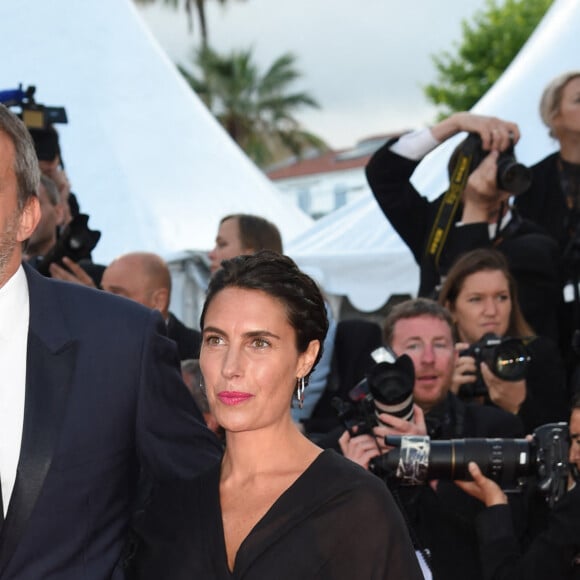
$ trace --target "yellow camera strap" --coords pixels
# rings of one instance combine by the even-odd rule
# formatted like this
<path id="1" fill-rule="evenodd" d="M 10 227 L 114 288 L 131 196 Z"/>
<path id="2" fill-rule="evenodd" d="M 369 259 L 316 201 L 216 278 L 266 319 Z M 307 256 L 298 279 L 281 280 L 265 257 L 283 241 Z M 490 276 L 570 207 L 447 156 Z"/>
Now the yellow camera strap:
<path id="1" fill-rule="evenodd" d="M 470 172 L 471 163 L 473 159 L 473 153 L 468 154 L 461 152 L 452 174 L 449 188 L 440 203 L 435 221 L 431 230 L 426 248 L 426 256 L 431 257 L 434 261 L 437 268 L 439 267 L 440 256 L 452 225 Z"/>

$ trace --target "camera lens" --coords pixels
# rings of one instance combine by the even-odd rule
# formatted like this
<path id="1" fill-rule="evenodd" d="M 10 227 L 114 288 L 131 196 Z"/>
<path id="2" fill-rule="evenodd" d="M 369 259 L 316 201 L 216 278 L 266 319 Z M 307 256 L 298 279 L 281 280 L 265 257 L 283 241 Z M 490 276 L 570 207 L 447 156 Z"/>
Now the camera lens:
<path id="1" fill-rule="evenodd" d="M 488 352 L 491 356 L 486 362 L 495 375 L 504 380 L 511 381 L 517 381 L 525 378 L 531 357 L 530 357 L 526 348 L 520 340 L 508 340 L 500 344 Z M 484 360 L 488 357 L 484 355 Z"/>
<path id="2" fill-rule="evenodd" d="M 520 194 L 528 189 L 532 180 L 532 175 L 530 169 L 519 163 L 512 156 L 508 155 L 498 159 L 497 170 L 497 184 L 499 189 L 516 194 Z"/>
<path id="3" fill-rule="evenodd" d="M 458 439 L 447 441 L 432 441 L 429 462 L 429 479 L 466 480 L 471 479 L 468 469 L 468 463 L 473 460 L 480 468 L 483 474 L 499 483 L 513 483 L 519 477 L 528 473 L 530 460 L 529 444 L 526 440 L 512 439 Z"/>
<path id="4" fill-rule="evenodd" d="M 372 368 L 367 375 L 370 393 L 373 397 L 377 419 L 379 413 L 387 413 L 406 420 L 411 420 L 413 416 L 413 402 L 414 368 L 411 359 L 404 354 L 394 363 L 379 363 Z"/>
<path id="5" fill-rule="evenodd" d="M 497 482 L 505 485 L 514 484 L 518 478 L 529 474 L 533 460 L 529 442 L 524 439 L 471 439 L 431 440 L 427 437 L 413 436 L 393 437 L 389 436 L 384 440 L 388 444 L 396 444 L 395 448 L 375 460 L 374 467 L 375 471 L 393 475 L 407 485 L 417 485 L 433 479 L 450 480 L 471 480 L 467 464 L 473 460 L 480 468 L 483 474 Z"/>

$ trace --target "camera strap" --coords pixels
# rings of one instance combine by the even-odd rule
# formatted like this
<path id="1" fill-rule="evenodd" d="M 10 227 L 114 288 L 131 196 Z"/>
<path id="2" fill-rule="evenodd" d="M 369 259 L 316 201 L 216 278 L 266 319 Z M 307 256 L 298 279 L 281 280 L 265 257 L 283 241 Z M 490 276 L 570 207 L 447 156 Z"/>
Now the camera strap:
<path id="1" fill-rule="evenodd" d="M 471 149 L 467 152 L 463 150 L 459 153 L 457 162 L 451 176 L 450 185 L 439 206 L 436 218 L 431 230 L 426 248 L 426 256 L 432 259 L 438 269 L 441 254 L 460 203 L 465 186 L 470 173 L 470 169 L 473 158 L 473 152 Z"/>

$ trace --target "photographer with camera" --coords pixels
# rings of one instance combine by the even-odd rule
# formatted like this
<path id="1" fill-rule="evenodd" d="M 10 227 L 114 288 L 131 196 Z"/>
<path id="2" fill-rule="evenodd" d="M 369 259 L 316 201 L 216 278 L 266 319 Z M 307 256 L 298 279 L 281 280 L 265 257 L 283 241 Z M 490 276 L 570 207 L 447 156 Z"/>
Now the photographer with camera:
<path id="1" fill-rule="evenodd" d="M 515 160 L 514 147 L 521 135 L 516 124 L 496 118 L 462 112 L 454 114 L 432 127 L 404 135 L 396 140 L 390 140 L 373 155 L 366 168 L 367 180 L 382 211 L 411 251 L 420 269 L 419 296 L 434 297 L 446 273 L 460 254 L 473 249 L 494 246 L 506 255 L 520 287 L 522 307 L 527 318 L 539 333 L 557 338 L 558 332 L 555 314 L 559 296 L 559 286 L 557 264 L 558 249 L 554 241 L 532 222 L 520 218 L 508 204 L 509 198 L 529 187 L 531 172 Z M 422 158 L 444 141 L 463 131 L 470 134 L 457 148 L 450 161 L 450 184 L 448 192 L 431 201 L 419 194 L 411 182 L 411 177 Z"/>
<path id="2" fill-rule="evenodd" d="M 36 228 L 26 243 L 24 259 L 36 267 L 37 263 L 41 262 L 44 257 L 53 247 L 57 242 L 57 231 L 64 221 L 64 209 L 57 186 L 53 180 L 41 174 L 40 182 L 37 193 L 40 207 L 40 220 Z"/>
<path id="3" fill-rule="evenodd" d="M 555 342 L 547 338 L 535 336 L 520 310 L 516 287 L 505 257 L 498 251 L 491 249 L 478 249 L 467 253 L 460 257 L 449 271 L 440 293 L 439 302 L 449 310 L 453 318 L 459 356 L 456 362 L 451 390 L 461 397 L 471 400 L 481 399 L 520 417 L 527 433 L 532 432 L 538 425 L 566 420 L 568 406 L 564 365 Z"/>
<path id="4" fill-rule="evenodd" d="M 428 434 L 433 440 L 460 437 L 519 437 L 524 434 L 519 418 L 500 409 L 464 403 L 450 392 L 456 359 L 453 336 L 453 324 L 450 314 L 444 307 L 429 299 L 419 298 L 395 305 L 385 320 L 384 331 L 385 342 L 400 359 L 406 353 L 412 362 L 410 377 L 406 380 L 402 376 L 399 382 L 410 382 L 412 397 L 415 403 L 413 419 L 407 420 L 382 413 L 377 416 L 384 425 L 374 427 L 372 435 L 356 435 L 356 430 L 346 431 L 340 439 L 341 448 L 345 456 L 368 466 L 370 454 L 376 456 L 389 450 L 383 442 L 386 435 Z M 428 560 L 435 580 L 459 580 L 480 578 L 474 517 L 482 507 L 450 482 L 441 482 L 437 485 L 405 486 L 389 478 L 387 484 L 399 501 L 415 540 L 416 548 L 422 550 Z"/>
<path id="5" fill-rule="evenodd" d="M 513 528 L 512 518 L 505 494 L 496 482 L 484 476 L 475 462 L 470 462 L 469 467 L 472 482 L 455 482 L 460 488 L 485 504 L 487 508 L 477 516 L 478 537 L 480 542 L 480 558 L 485 580 L 543 580 L 547 578 L 562 580 L 572 580 L 580 578 L 580 486 L 578 482 L 578 471 L 580 467 L 580 398 L 576 398 L 573 403 L 569 426 L 570 438 L 568 491 L 552 509 L 548 517 L 545 528 L 533 540 L 523 554 Z"/>

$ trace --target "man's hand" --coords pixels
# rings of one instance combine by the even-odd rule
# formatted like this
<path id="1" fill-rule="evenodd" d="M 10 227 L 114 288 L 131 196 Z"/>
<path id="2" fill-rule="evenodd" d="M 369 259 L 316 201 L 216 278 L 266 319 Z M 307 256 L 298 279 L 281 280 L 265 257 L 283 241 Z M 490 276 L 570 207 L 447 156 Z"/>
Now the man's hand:
<path id="1" fill-rule="evenodd" d="M 349 432 L 345 431 L 338 440 L 343 456 L 367 469 L 369 465 L 370 460 L 382 454 L 377 444 L 377 440 L 373 437 L 369 435 L 365 435 L 351 436 Z"/>
<path id="2" fill-rule="evenodd" d="M 382 452 L 389 452 L 393 448 L 384 444 L 384 438 L 388 435 L 419 435 L 423 436 L 427 435 L 427 430 L 423 410 L 415 403 L 413 409 L 414 415 L 412 421 L 408 421 L 383 412 L 379 416 L 380 421 L 385 424 L 374 427 L 373 431 L 377 439 L 378 444 Z"/>
<path id="3" fill-rule="evenodd" d="M 455 482 L 463 491 L 485 503 L 486 507 L 490 507 L 494 505 L 507 504 L 507 497 L 497 483 L 483 475 L 475 462 L 469 462 L 468 467 L 470 474 L 473 478 L 473 482 L 463 481 L 457 481 Z"/>
<path id="4" fill-rule="evenodd" d="M 49 270 L 52 278 L 58 279 L 83 285 L 95 288 L 97 287 L 91 277 L 76 263 L 67 257 L 63 257 L 62 261 L 69 269 L 69 271 L 55 263 L 49 264 Z"/>

